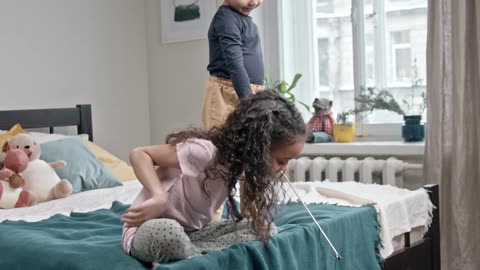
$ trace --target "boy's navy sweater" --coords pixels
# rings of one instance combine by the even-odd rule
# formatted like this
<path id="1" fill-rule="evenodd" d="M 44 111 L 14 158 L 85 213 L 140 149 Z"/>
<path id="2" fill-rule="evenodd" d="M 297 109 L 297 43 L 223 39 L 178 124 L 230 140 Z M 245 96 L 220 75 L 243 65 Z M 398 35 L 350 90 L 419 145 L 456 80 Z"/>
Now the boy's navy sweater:
<path id="1" fill-rule="evenodd" d="M 209 46 L 209 64 L 207 68 L 210 74 L 214 76 L 230 79 L 239 98 L 241 99 L 251 94 L 252 92 L 250 84 L 254 84 L 263 85 L 264 73 L 264 66 L 260 40 L 257 27 L 253 22 L 251 17 L 243 15 L 235 11 L 227 5 L 220 6 L 213 19 L 208 32 Z"/>

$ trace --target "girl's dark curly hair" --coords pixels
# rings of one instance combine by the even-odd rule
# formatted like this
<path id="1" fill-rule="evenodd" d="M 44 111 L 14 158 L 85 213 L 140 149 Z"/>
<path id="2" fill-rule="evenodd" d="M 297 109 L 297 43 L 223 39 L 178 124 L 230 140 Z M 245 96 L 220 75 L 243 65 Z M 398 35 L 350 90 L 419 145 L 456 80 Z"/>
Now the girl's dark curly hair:
<path id="1" fill-rule="evenodd" d="M 297 141 L 300 135 L 303 141 L 306 131 L 305 123 L 301 115 L 294 105 L 275 91 L 265 90 L 254 95 L 242 101 L 228 117 L 225 123 L 208 131 L 193 129 L 168 135 L 166 141 L 173 145 L 191 138 L 198 138 L 210 140 L 218 148 L 217 162 L 207 171 L 207 175 L 219 177 L 225 180 L 229 192 L 228 199 L 230 212 L 237 221 L 242 219 L 238 209 L 235 204 L 233 197 L 236 191 L 235 186 L 239 179 L 244 179 L 244 191 L 242 197 L 250 207 L 252 228 L 260 239 L 264 241 L 268 238 L 268 234 L 273 217 L 272 212 L 278 200 L 278 196 L 274 186 L 275 174 L 272 170 L 271 146 L 288 145 Z M 217 163 L 227 168 L 227 172 L 216 168 Z"/>

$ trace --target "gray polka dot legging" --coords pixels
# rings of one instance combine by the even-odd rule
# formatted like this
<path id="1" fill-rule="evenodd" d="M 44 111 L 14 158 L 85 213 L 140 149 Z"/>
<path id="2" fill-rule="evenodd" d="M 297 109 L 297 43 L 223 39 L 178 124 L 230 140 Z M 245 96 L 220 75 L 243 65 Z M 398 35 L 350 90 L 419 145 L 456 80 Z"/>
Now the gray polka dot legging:
<path id="1" fill-rule="evenodd" d="M 192 232 L 185 232 L 183 227 L 176 221 L 172 219 L 161 218 L 150 220 L 141 225 L 136 232 L 132 241 L 131 248 L 131 255 L 144 262 L 163 263 L 171 261 L 183 259 L 206 253 L 212 250 L 217 250 L 225 248 L 237 243 L 250 241 L 256 239 L 255 233 L 250 228 L 246 221 L 235 222 L 231 220 L 211 222 L 199 230 Z M 274 224 L 272 223 L 270 235 L 277 235 L 277 230 Z"/>

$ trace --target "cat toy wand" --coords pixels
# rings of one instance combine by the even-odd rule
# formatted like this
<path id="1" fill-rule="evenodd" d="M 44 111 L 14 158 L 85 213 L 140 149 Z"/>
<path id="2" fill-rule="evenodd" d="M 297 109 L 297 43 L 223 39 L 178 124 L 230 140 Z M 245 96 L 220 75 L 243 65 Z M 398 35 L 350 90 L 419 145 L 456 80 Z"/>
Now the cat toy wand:
<path id="1" fill-rule="evenodd" d="M 290 187 L 294 192 L 297 197 L 303 205 L 306 210 L 309 214 L 319 230 L 327 241 L 330 246 L 334 252 L 337 260 L 341 260 L 342 258 L 333 245 L 330 240 L 321 227 L 307 206 L 296 191 L 289 179 L 286 175 L 284 171 L 282 175 L 283 176 L 289 185 Z"/>

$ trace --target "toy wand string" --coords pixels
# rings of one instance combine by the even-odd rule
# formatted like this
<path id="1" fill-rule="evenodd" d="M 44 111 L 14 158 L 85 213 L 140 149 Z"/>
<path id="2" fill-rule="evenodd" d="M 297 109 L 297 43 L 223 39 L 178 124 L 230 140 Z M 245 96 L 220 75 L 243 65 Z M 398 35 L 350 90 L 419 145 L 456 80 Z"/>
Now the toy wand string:
<path id="1" fill-rule="evenodd" d="M 327 241 L 330 246 L 334 252 L 337 260 L 341 260 L 342 258 L 333 245 L 330 240 L 321 227 L 309 209 L 305 203 L 298 194 L 288 178 L 285 173 L 284 171 L 282 175 L 283 176 L 291 188 L 294 192 L 297 197 L 303 205 L 306 210 L 309 214 L 319 230 Z"/>

